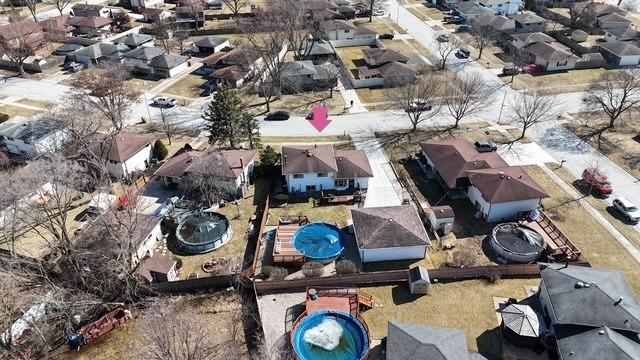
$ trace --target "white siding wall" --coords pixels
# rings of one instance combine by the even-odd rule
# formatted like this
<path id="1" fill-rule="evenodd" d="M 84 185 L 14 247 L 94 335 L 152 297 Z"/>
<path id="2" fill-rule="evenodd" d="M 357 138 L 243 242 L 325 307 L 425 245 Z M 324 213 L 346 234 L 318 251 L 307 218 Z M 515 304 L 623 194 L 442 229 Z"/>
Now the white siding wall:
<path id="1" fill-rule="evenodd" d="M 638 65 L 640 62 L 640 56 L 622 56 L 620 59 L 619 64 L 617 65 L 621 66 Z"/>
<path id="2" fill-rule="evenodd" d="M 569 61 L 564 65 L 557 65 L 559 64 L 563 64 L 564 62 L 547 62 L 541 59 L 537 59 L 536 62 L 544 66 L 546 71 L 555 71 L 566 70 L 575 69 L 576 61 Z"/>
<path id="3" fill-rule="evenodd" d="M 327 173 L 327 177 L 318 177 L 317 173 L 313 173 L 301 174 L 304 176 L 301 178 L 294 178 L 293 175 L 286 175 L 287 183 L 289 192 L 302 192 L 306 191 L 306 186 L 316 185 L 316 191 L 330 189 L 335 189 L 334 177 L 334 173 L 330 172 L 332 173 Z"/>
<path id="4" fill-rule="evenodd" d="M 144 258 L 145 254 L 149 251 L 150 253 L 154 248 L 157 242 L 162 236 L 160 222 L 158 223 L 149 234 L 142 242 L 136 252 L 137 258 L 137 262 Z"/>
<path id="5" fill-rule="evenodd" d="M 123 58 L 122 62 L 124 66 L 129 68 L 130 69 L 138 68 L 141 69 L 145 69 L 150 71 L 151 69 L 147 62 L 143 60 L 139 59 Z"/>
<path id="6" fill-rule="evenodd" d="M 424 258 L 427 250 L 427 245 L 421 246 L 402 247 L 392 248 L 368 249 L 361 249 L 360 252 L 361 262 L 391 261 L 413 259 L 420 259 Z"/>
<path id="7" fill-rule="evenodd" d="M 494 222 L 507 219 L 515 215 L 519 212 L 526 211 L 530 211 L 538 208 L 541 199 L 535 199 L 489 204 L 482 196 L 480 192 L 474 185 L 468 187 L 467 195 L 469 199 L 476 208 L 479 208 L 488 222 Z"/>
<path id="8" fill-rule="evenodd" d="M 186 70 L 189 66 L 189 62 L 187 61 L 169 70 L 170 77 L 172 77 Z"/>
<path id="9" fill-rule="evenodd" d="M 135 171 L 142 171 L 146 169 L 147 165 L 151 158 L 152 154 L 152 146 L 153 145 L 149 144 L 124 162 L 124 163 L 119 162 L 114 164 L 114 163 L 109 162 L 108 165 L 109 170 L 112 176 L 120 178 L 124 176 Z M 148 162 L 145 165 L 145 159 Z"/>

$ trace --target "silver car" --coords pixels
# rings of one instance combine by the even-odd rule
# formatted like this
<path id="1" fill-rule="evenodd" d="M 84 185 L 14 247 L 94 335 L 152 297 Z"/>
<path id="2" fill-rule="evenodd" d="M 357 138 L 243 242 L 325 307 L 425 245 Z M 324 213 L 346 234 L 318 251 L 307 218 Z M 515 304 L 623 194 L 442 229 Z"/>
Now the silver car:
<path id="1" fill-rule="evenodd" d="M 613 200 L 613 204 L 614 208 L 622 214 L 627 220 L 631 222 L 636 223 L 640 221 L 640 209 L 628 199 L 624 197 L 620 197 Z"/>

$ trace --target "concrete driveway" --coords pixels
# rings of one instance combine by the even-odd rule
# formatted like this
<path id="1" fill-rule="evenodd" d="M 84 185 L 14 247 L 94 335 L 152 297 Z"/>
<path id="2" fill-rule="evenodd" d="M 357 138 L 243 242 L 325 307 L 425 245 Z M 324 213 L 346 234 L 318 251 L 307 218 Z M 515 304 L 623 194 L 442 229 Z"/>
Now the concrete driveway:
<path id="1" fill-rule="evenodd" d="M 364 207 L 375 207 L 401 205 L 401 194 L 402 188 L 390 167 L 389 160 L 384 151 L 382 146 L 376 138 L 371 136 L 354 136 L 354 142 L 357 148 L 366 151 L 373 173 L 374 177 L 370 178 L 366 197 Z"/>

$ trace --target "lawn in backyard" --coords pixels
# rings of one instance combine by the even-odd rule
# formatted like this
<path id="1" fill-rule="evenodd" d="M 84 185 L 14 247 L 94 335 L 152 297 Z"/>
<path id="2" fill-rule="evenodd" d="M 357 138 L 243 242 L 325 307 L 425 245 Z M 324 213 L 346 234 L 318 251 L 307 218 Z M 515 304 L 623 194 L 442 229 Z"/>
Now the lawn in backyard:
<path id="1" fill-rule="evenodd" d="M 198 98 L 202 90 L 202 86 L 207 82 L 207 79 L 199 75 L 191 73 L 192 74 L 188 74 L 172 85 L 163 91 L 163 93 L 189 98 Z"/>
<path id="2" fill-rule="evenodd" d="M 347 226 L 347 219 L 351 218 L 350 211 L 351 207 L 346 205 L 320 206 L 316 206 L 312 198 L 295 198 L 286 203 L 279 203 L 274 200 L 270 209 L 267 225 L 272 226 L 277 226 L 280 218 L 296 218 L 299 216 L 307 216 L 310 222 L 323 222 L 333 224 L 338 224 L 340 228 Z"/>
<path id="3" fill-rule="evenodd" d="M 616 269 L 622 271 L 636 294 L 640 294 L 640 265 L 614 237 L 599 223 L 574 199 L 561 188 L 537 165 L 523 167 L 527 172 L 544 190 L 550 196 L 542 201 L 545 211 L 562 232 L 581 250 L 584 257 L 593 267 L 609 269 Z"/>
<path id="4" fill-rule="evenodd" d="M 406 31 L 395 22 L 391 19 L 387 17 L 374 17 L 372 22 L 364 21 L 358 21 L 359 25 L 361 25 L 373 30 L 380 34 L 390 33 L 393 34 L 406 34 Z"/>
<path id="5" fill-rule="evenodd" d="M 366 66 L 366 64 L 362 50 L 364 49 L 371 48 L 370 46 L 350 46 L 348 47 L 344 47 L 336 48 L 337 55 L 339 56 L 345 65 L 349 70 L 354 70 L 361 66 Z"/>
<path id="6" fill-rule="evenodd" d="M 640 180 L 640 123 L 638 122 L 636 114 L 623 114 L 614 128 L 603 133 L 600 150 L 599 151 L 636 178 Z M 571 115 L 578 120 L 565 124 L 566 127 L 580 137 L 584 137 L 594 130 L 600 128 L 608 123 L 605 116 L 599 112 L 594 113 L 580 113 Z M 594 147 L 598 149 L 597 139 L 592 138 L 587 141 Z"/>
<path id="7" fill-rule="evenodd" d="M 502 280 L 495 284 L 480 280 L 473 280 L 439 284 L 432 285 L 431 295 L 419 296 L 411 295 L 406 284 L 389 285 L 360 288 L 365 292 L 372 295 L 374 303 L 381 305 L 361 313 L 369 328 L 371 337 L 377 339 L 385 337 L 387 333 L 387 325 L 389 320 L 417 324 L 464 330 L 468 340 L 469 350 L 478 351 L 493 358 L 500 358 L 502 354 L 501 347 L 501 338 L 498 330 L 499 324 L 494 308 L 493 297 L 501 297 L 521 299 L 526 297 L 525 287 L 539 286 L 540 280 L 536 278 L 531 279 L 518 279 Z"/>
<path id="8" fill-rule="evenodd" d="M 421 54 L 416 51 L 409 45 L 402 40 L 384 40 L 382 41 L 384 48 L 394 50 L 410 58 L 414 57 Z"/>

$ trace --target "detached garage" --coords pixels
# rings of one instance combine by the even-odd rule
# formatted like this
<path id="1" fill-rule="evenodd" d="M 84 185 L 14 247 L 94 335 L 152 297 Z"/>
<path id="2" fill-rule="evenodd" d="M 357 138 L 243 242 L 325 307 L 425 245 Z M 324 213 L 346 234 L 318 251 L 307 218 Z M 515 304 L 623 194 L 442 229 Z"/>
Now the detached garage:
<path id="1" fill-rule="evenodd" d="M 427 232 L 416 210 L 411 205 L 400 206 L 361 208 L 352 210 L 353 226 L 361 262 L 392 261 L 399 260 L 420 259 L 424 258 L 431 245 Z"/>
<path id="2" fill-rule="evenodd" d="M 169 78 L 174 76 L 179 73 L 185 71 L 190 65 L 188 61 L 188 57 L 180 55 L 170 54 L 164 54 L 159 56 L 155 57 L 149 62 L 149 66 L 153 68 L 153 72 L 158 76 L 164 78 Z"/>
<path id="3" fill-rule="evenodd" d="M 610 63 L 619 66 L 627 66 L 638 65 L 640 62 L 640 48 L 628 42 L 605 42 L 598 45 L 598 49 L 605 59 Z"/>

